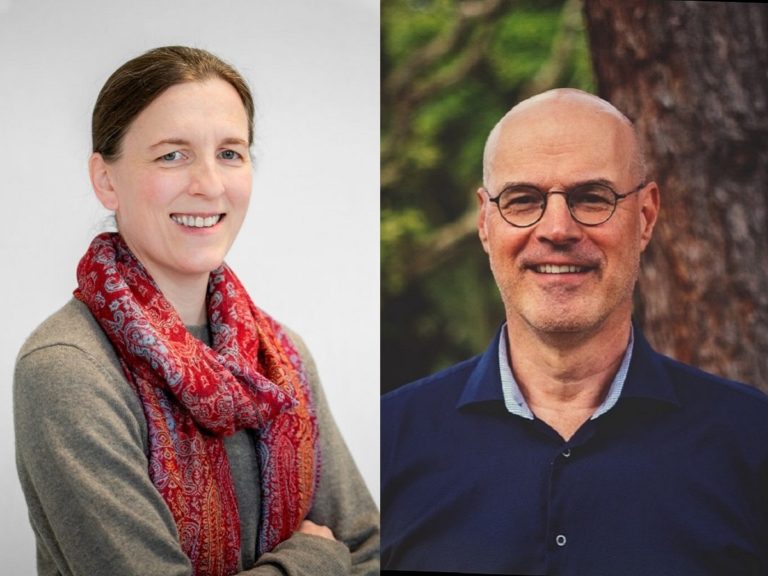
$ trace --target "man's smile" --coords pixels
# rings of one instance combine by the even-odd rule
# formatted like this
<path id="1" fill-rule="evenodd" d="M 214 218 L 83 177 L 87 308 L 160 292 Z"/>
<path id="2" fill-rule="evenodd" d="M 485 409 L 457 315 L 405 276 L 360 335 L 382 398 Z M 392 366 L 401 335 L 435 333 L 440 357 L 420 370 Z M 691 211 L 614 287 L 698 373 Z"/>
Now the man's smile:
<path id="1" fill-rule="evenodd" d="M 543 264 L 532 267 L 533 271 L 542 274 L 558 274 L 581 273 L 587 272 L 591 269 L 585 266 L 569 265 Z"/>

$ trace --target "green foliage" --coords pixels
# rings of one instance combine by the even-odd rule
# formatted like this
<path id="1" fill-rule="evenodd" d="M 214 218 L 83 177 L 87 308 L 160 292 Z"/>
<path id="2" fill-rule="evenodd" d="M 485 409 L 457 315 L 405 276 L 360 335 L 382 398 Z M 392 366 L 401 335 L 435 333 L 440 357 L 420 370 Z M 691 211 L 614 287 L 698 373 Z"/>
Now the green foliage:
<path id="1" fill-rule="evenodd" d="M 381 204 L 382 318 L 382 388 L 390 389 L 482 351 L 503 318 L 503 309 L 472 223 L 476 202 L 474 192 L 481 185 L 483 144 L 491 128 L 510 107 L 533 92 L 557 86 L 573 86 L 591 91 L 593 82 L 585 34 L 576 0 L 526 2 L 482 0 L 384 0 L 382 7 L 382 179 Z"/>
<path id="2" fill-rule="evenodd" d="M 388 271 L 387 275 L 382 278 L 383 292 L 395 294 L 402 292 L 406 284 L 405 268 L 400 264 L 408 259 L 409 254 L 414 253 L 425 241 L 428 229 L 423 213 L 416 208 L 404 207 L 401 211 L 382 210 L 382 218 L 380 230 L 382 268 Z"/>
<path id="3" fill-rule="evenodd" d="M 559 9 L 556 7 L 538 11 L 530 8 L 521 9 L 506 15 L 499 23 L 488 53 L 489 63 L 499 84 L 508 87 L 513 87 L 521 85 L 534 76 L 548 58 L 551 43 L 558 28 Z"/>

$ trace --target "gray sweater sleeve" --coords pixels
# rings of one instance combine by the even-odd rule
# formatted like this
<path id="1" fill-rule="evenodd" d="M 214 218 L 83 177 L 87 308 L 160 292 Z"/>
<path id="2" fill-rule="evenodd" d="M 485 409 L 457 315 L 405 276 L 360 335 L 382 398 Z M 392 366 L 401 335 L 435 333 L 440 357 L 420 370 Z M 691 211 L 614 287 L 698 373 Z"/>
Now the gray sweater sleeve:
<path id="1" fill-rule="evenodd" d="M 31 351 L 17 361 L 14 400 L 17 465 L 38 547 L 38 575 L 43 576 L 127 575 L 188 576 L 191 572 L 190 563 L 180 547 L 171 513 L 149 479 L 147 459 L 143 447 L 146 436 L 136 412 L 141 410 L 139 403 L 120 382 L 111 381 L 110 374 L 86 353 L 72 346 L 53 345 Z"/>
<path id="2" fill-rule="evenodd" d="M 349 573 L 355 576 L 371 576 L 379 574 L 379 512 L 333 419 L 313 359 L 300 338 L 290 332 L 308 372 L 317 413 L 321 452 L 321 473 L 317 496 L 313 507 L 308 515 L 308 519 L 318 524 L 331 527 L 336 538 L 351 550 L 351 557 L 348 561 L 343 556 L 336 556 L 339 562 L 333 571 L 324 572 L 309 570 L 308 574 L 340 575 Z M 284 558 L 294 560 L 302 564 L 309 559 L 310 550 L 301 551 L 307 539 L 319 540 L 318 544 L 327 550 L 326 557 L 333 547 L 338 550 L 338 544 L 320 538 L 297 534 L 302 537 L 298 542 L 283 542 L 284 548 L 296 550 L 296 554 L 286 554 Z M 257 561 L 257 566 L 280 560 L 266 554 Z M 351 571 L 347 572 L 341 569 L 351 559 Z M 281 573 L 294 574 L 289 569 Z"/>
<path id="3" fill-rule="evenodd" d="M 173 517 L 147 474 L 146 420 L 136 395 L 118 371 L 85 348 L 60 343 L 24 349 L 17 362 L 14 387 L 17 466 L 38 548 L 38 575 L 43 576 L 154 575 L 171 576 L 192 574 L 189 561 L 180 547 Z M 339 542 L 297 533 L 257 561 L 255 566 L 242 573 L 250 576 L 378 574 L 378 514 L 328 410 L 310 359 L 309 363 L 318 412 L 320 438 L 324 459 L 317 499 L 308 519 L 331 527 Z"/>

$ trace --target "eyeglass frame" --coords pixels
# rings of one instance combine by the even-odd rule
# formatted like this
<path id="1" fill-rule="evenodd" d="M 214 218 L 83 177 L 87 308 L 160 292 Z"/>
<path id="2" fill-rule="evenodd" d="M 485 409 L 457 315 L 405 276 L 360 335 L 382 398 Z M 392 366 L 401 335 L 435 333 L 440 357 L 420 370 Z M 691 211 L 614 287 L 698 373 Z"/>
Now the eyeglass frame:
<path id="1" fill-rule="evenodd" d="M 484 186 L 483 189 L 487 194 L 490 202 L 495 203 L 502 219 L 510 225 L 517 228 L 528 228 L 540 222 L 546 211 L 548 200 L 551 195 L 560 195 L 565 198 L 569 213 L 575 222 L 583 226 L 592 227 L 598 226 L 603 224 L 610 220 L 614 213 L 619 202 L 640 191 L 647 186 L 647 182 L 641 182 L 638 186 L 626 193 L 617 193 L 610 184 L 602 180 L 582 182 L 571 186 L 563 190 L 549 190 L 545 192 L 536 186 L 528 184 L 523 184 L 507 185 L 495 197 L 491 197 L 489 191 Z M 570 194 L 574 189 L 591 184 L 599 185 L 609 190 L 614 196 L 614 200 L 611 211 L 605 219 L 600 222 L 591 224 L 582 222 L 574 215 L 570 200 Z M 539 192 L 543 199 L 543 204 L 539 217 L 530 224 L 521 225 L 510 222 L 503 214 L 500 204 L 500 197 L 507 191 L 517 187 L 523 187 L 534 189 Z"/>

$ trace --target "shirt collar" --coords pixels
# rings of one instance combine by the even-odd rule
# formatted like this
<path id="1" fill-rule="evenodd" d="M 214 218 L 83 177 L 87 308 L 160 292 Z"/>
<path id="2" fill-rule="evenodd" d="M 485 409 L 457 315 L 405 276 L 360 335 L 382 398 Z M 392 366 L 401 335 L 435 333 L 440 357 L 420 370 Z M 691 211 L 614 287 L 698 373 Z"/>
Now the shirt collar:
<path id="1" fill-rule="evenodd" d="M 503 324 L 498 349 L 501 383 L 505 405 L 508 411 L 513 414 L 530 420 L 534 419 L 534 415 L 527 404 L 512 371 L 508 358 L 508 351 L 506 324 Z M 620 366 L 609 387 L 608 392 L 601 404 L 590 418 L 595 419 L 609 410 L 615 405 L 622 391 L 631 360 L 634 341 L 634 330 L 631 325 L 629 341 L 624 353 Z"/>
<path id="2" fill-rule="evenodd" d="M 661 356 L 652 349 L 639 328 L 633 323 L 630 358 L 625 357 L 622 363 L 627 362 L 628 369 L 624 383 L 611 406 L 620 399 L 647 399 L 675 405 L 680 405 L 672 382 L 662 363 Z M 458 409 L 477 403 L 494 402 L 505 403 L 501 380 L 501 367 L 499 357 L 499 348 L 505 329 L 503 324 L 486 350 L 479 358 L 467 381 L 457 403 Z"/>

